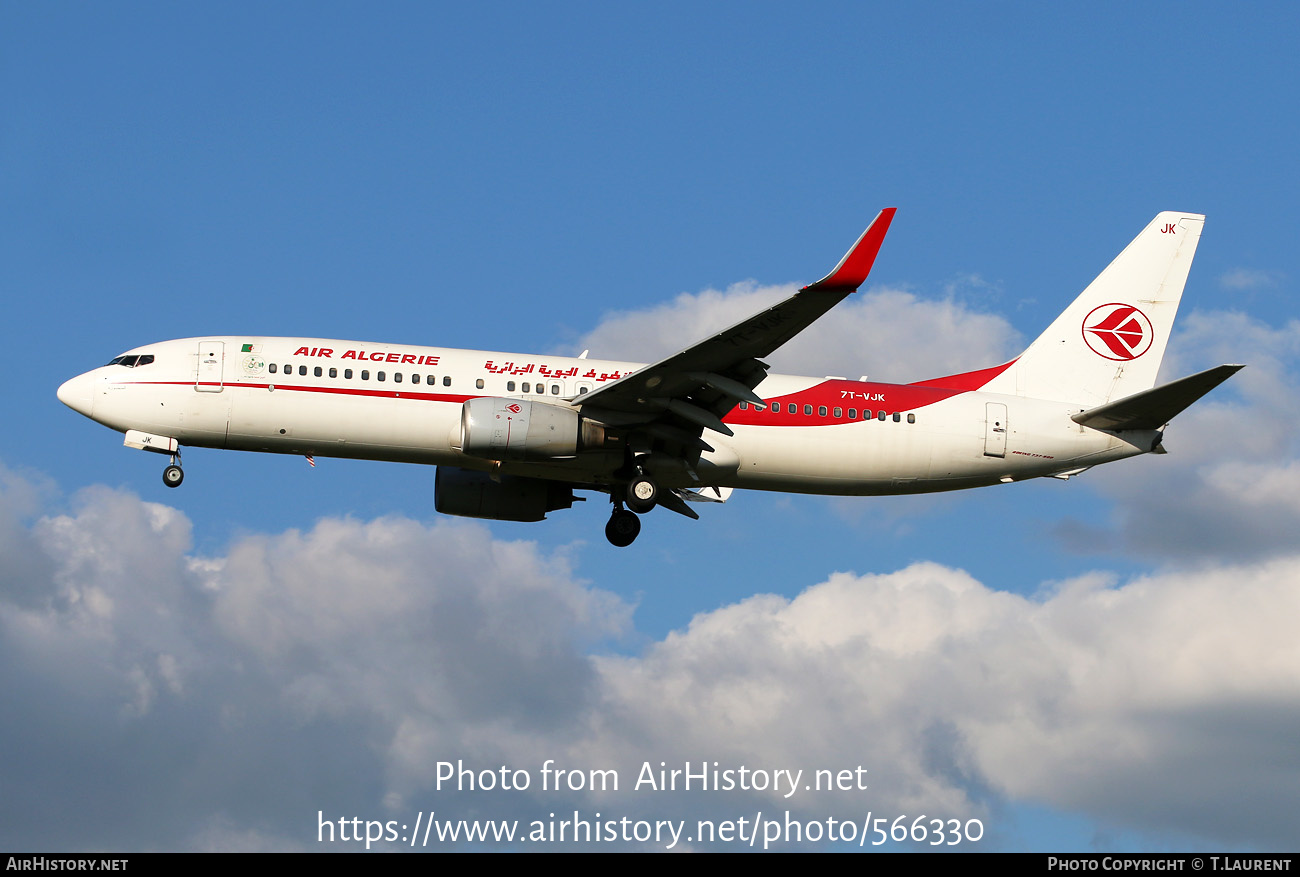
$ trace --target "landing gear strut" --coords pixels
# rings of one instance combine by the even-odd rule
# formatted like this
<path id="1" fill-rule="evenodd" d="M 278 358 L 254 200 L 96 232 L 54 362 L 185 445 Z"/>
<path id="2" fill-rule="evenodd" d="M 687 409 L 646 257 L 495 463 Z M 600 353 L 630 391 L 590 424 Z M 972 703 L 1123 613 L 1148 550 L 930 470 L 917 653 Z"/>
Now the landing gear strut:
<path id="1" fill-rule="evenodd" d="M 605 529 L 607 540 L 617 547 L 627 547 L 638 537 L 641 527 L 638 515 L 647 513 L 656 506 L 659 495 L 659 488 L 656 482 L 642 470 L 639 459 L 633 457 L 629 451 L 623 468 L 615 473 L 615 478 L 631 477 L 621 491 L 616 483 L 610 487 L 610 496 L 614 509 Z"/>
<path id="2" fill-rule="evenodd" d="M 625 547 L 631 545 L 639 534 L 641 527 L 640 520 L 636 514 L 620 507 L 616 507 L 613 512 L 605 528 L 606 537 L 611 544 L 617 547 Z"/>
<path id="3" fill-rule="evenodd" d="M 183 481 L 184 475 L 181 467 L 179 453 L 171 455 L 171 464 L 164 469 L 163 476 L 163 481 L 166 486 L 170 488 L 179 487 Z"/>

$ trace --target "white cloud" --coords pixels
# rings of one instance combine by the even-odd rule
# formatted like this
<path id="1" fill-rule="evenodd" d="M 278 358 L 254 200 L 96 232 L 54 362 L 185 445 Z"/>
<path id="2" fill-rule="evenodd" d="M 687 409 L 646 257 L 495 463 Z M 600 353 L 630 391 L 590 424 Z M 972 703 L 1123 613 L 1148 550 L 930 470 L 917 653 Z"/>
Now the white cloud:
<path id="1" fill-rule="evenodd" d="M 1239 291 L 1273 287 L 1277 285 L 1280 275 L 1276 272 L 1241 267 L 1233 269 L 1223 274 L 1219 277 L 1220 286 L 1226 289 Z"/>
<path id="2" fill-rule="evenodd" d="M 11 513 L 7 486 L 0 498 L 6 542 L 27 556 L 5 557 L 39 579 L 0 585 L 0 683 L 10 715 L 25 717 L 2 734 L 9 758 L 0 769 L 0 786 L 32 793 L 5 796 L 2 836 L 43 848 L 171 848 L 187 842 L 207 846 L 215 836 L 299 836 L 317 809 L 381 809 L 386 793 L 424 789 L 429 778 L 408 774 L 397 752 L 405 727 L 418 725 L 426 743 L 467 758 L 499 751 L 493 740 L 561 729 L 585 710 L 595 674 L 585 648 L 627 630 L 630 608 L 611 595 L 577 582 L 563 558 L 545 555 L 532 543 L 497 542 L 481 525 L 459 522 L 325 520 L 310 531 L 241 537 L 222 558 L 191 558 L 189 523 L 180 512 L 102 487 L 83 492 L 69 512 L 24 525 Z"/>
<path id="3" fill-rule="evenodd" d="M 1276 789 L 1300 777 L 1300 759 L 1290 754 L 1286 726 L 1300 716 L 1300 649 L 1289 630 L 1300 604 L 1300 560 L 1290 559 L 1252 567 L 1153 576 L 1117 588 L 1097 575 L 1064 584 L 1041 603 L 990 589 L 960 571 L 925 562 L 885 576 L 835 575 L 790 601 L 762 595 L 696 619 L 687 632 L 669 637 L 642 658 L 602 660 L 606 710 L 618 718 L 611 739 L 644 739 L 644 757 L 697 758 L 704 752 L 725 762 L 814 766 L 866 764 L 871 768 L 872 794 L 859 800 L 885 812 L 988 814 L 991 801 L 1042 802 L 1134 830 L 1187 830 L 1240 843 L 1294 844 L 1291 792 L 1279 800 Z M 1244 794 L 1222 795 L 1246 782 L 1262 793 L 1242 810 Z M 803 799 L 799 804 L 814 812 L 827 804 Z"/>
<path id="4" fill-rule="evenodd" d="M 976 312 L 951 299 L 930 302 L 903 290 L 876 288 L 856 293 L 768 358 L 774 373 L 817 375 L 835 374 L 855 378 L 864 373 L 877 380 L 912 381 L 999 364 L 1017 352 L 1018 335 L 1002 317 Z M 708 290 L 695 294 L 681 294 L 669 303 L 639 311 L 615 312 L 604 316 L 598 326 L 573 345 L 573 352 L 589 348 L 593 357 L 648 362 L 667 356 L 796 293 L 797 285 L 759 286 L 749 282 L 731 285 L 724 291 Z"/>
<path id="5" fill-rule="evenodd" d="M 920 812 L 985 819 L 994 837 L 1007 804 L 1047 804 L 1129 831 L 1187 833 L 1219 843 L 1292 848 L 1300 771 L 1291 736 L 1300 714 L 1300 651 L 1291 628 L 1300 608 L 1300 557 L 1156 574 L 1120 585 L 1100 574 L 1046 587 L 1040 600 L 1008 594 L 953 568 L 924 562 L 884 575 L 835 574 L 790 599 L 761 594 L 706 614 L 636 656 L 589 657 L 590 644 L 629 632 L 629 606 L 575 577 L 568 562 L 529 543 L 495 541 L 484 527 L 457 522 L 323 520 L 310 531 L 240 537 L 221 557 L 192 559 L 185 516 L 117 491 L 85 492 L 73 512 L 26 525 L 5 514 L 8 543 L 45 558 L 23 568 L 50 573 L 43 581 L 0 589 L 0 690 L 9 711 L 0 781 L 6 789 L 1 836 L 49 848 L 277 848 L 314 843 L 316 812 L 400 820 L 417 808 L 464 816 L 533 818 L 565 808 L 653 818 L 732 817 L 758 808 L 803 819 Z M 626 792 L 640 762 L 688 761 L 755 768 L 869 768 L 867 793 L 672 795 Z M 621 794 L 454 794 L 433 792 L 438 761 L 463 759 L 475 768 L 522 767 L 536 774 L 546 757 L 573 768 L 621 768 Z M 111 608 L 95 610 L 76 597 L 98 589 Z"/>

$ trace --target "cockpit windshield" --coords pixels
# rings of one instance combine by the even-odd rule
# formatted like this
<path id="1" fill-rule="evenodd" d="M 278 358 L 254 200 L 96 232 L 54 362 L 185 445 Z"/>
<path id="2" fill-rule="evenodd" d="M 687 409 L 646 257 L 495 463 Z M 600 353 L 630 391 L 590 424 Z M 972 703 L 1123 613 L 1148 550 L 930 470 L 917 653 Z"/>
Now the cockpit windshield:
<path id="1" fill-rule="evenodd" d="M 117 357 L 111 360 L 107 365 L 120 365 L 128 367 L 136 367 L 148 365 L 155 361 L 153 355 L 143 354 L 145 355 L 125 355 Z"/>

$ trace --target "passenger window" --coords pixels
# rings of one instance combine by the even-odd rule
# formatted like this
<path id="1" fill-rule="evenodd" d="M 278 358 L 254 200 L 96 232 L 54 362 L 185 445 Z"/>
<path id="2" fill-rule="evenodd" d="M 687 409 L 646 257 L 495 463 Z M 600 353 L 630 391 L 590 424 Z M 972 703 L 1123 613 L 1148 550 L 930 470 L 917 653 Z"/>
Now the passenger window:
<path id="1" fill-rule="evenodd" d="M 516 388 L 516 382 L 510 380 L 507 384 L 507 392 L 514 392 Z"/>
<path id="2" fill-rule="evenodd" d="M 482 390 L 480 389 L 484 389 L 484 380 L 480 378 L 476 380 L 476 388 Z"/>
<path id="3" fill-rule="evenodd" d="M 307 367 L 304 365 L 299 366 L 299 376 L 306 376 L 307 372 Z"/>
<path id="4" fill-rule="evenodd" d="M 838 418 L 842 417 L 842 410 L 839 406 L 834 409 L 834 418 Z"/>
<path id="5" fill-rule="evenodd" d="M 368 370 L 361 370 L 361 380 L 365 381 L 369 381 L 369 376 L 370 374 Z"/>
<path id="6" fill-rule="evenodd" d="M 287 375 L 291 375 L 293 371 L 291 364 L 285 364 L 283 368 L 283 372 Z"/>
<path id="7" fill-rule="evenodd" d="M 522 382 L 522 393 L 526 394 L 530 392 L 530 388 L 531 386 L 530 382 Z"/>
<path id="8" fill-rule="evenodd" d="M 338 372 L 337 368 L 329 368 L 329 378 L 337 378 Z"/>
<path id="9" fill-rule="evenodd" d="M 796 414 L 798 410 L 797 403 L 788 403 L 788 412 L 791 414 Z"/>
<path id="10" fill-rule="evenodd" d="M 351 380 L 353 377 L 353 369 L 345 369 L 344 374 L 344 379 Z"/>
<path id="11" fill-rule="evenodd" d="M 887 415 L 886 411 L 882 410 L 878 413 L 878 420 L 882 422 L 886 421 Z"/>
<path id="12" fill-rule="evenodd" d="M 398 372 L 394 374 L 394 382 L 401 383 L 403 379 L 402 373 Z M 381 374 L 381 380 L 382 378 L 382 372 Z"/>
<path id="13" fill-rule="evenodd" d="M 804 405 L 804 416 L 811 416 L 812 412 L 812 405 Z"/>
<path id="14" fill-rule="evenodd" d="M 857 416 L 857 409 L 853 408 L 848 408 L 848 420 L 856 420 Z"/>
<path id="15" fill-rule="evenodd" d="M 381 382 L 385 381 L 386 377 L 386 373 L 383 371 L 378 371 L 376 374 L 376 380 Z"/>
<path id="16" fill-rule="evenodd" d="M 443 376 L 443 386 L 450 387 L 452 383 L 452 380 L 450 376 Z"/>
<path id="17" fill-rule="evenodd" d="M 825 417 L 827 414 L 827 406 L 819 406 L 818 411 L 819 416 Z"/>
<path id="18" fill-rule="evenodd" d="M 583 387 L 579 387 L 579 395 L 585 394 L 589 392 L 589 388 L 585 386 L 581 386 Z"/>
<path id="19" fill-rule="evenodd" d="M 743 401 L 739 403 L 739 408 L 742 410 L 748 410 L 748 403 L 747 403 Z"/>
<path id="20" fill-rule="evenodd" d="M 314 368 L 314 376 L 319 377 L 323 377 L 323 368 L 318 366 Z"/>
<path id="21" fill-rule="evenodd" d="M 269 374 L 277 374 L 277 364 L 273 363 L 269 363 Z"/>
<path id="22" fill-rule="evenodd" d="M 907 418 L 907 422 L 910 424 L 914 424 L 916 421 L 914 413 L 908 413 Z"/>
<path id="23" fill-rule="evenodd" d="M 559 395 L 560 391 L 560 384 L 551 384 L 551 393 L 554 395 Z"/>
<path id="24" fill-rule="evenodd" d="M 895 422 L 901 422 L 901 417 L 900 413 L 896 412 L 892 414 L 892 420 Z"/>

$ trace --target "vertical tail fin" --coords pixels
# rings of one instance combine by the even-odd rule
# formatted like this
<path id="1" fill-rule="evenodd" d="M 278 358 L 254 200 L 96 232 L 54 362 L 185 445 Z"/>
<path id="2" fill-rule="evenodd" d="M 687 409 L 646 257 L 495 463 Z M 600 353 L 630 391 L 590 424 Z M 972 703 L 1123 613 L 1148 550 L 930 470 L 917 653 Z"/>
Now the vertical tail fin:
<path id="1" fill-rule="evenodd" d="M 1204 216 L 1175 212 L 1161 212 L 1014 363 L 983 387 L 984 391 L 1066 401 L 1090 408 L 1153 388 L 1204 222 Z"/>

